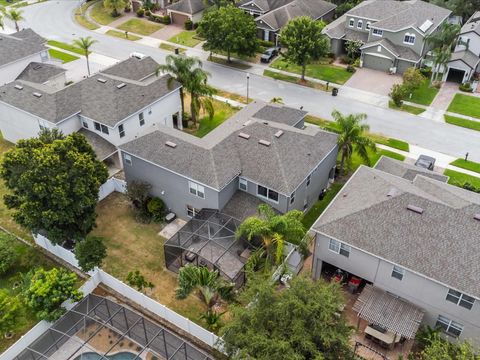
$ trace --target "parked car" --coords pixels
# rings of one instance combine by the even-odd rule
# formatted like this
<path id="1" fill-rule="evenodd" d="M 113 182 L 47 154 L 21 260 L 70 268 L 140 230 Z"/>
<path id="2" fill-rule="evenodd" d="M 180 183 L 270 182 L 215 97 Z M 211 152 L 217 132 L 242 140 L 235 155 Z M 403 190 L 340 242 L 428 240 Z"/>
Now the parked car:
<path id="1" fill-rule="evenodd" d="M 130 58 L 136 58 L 140 60 L 146 57 L 147 56 L 143 54 L 138 52 L 134 52 L 130 54 Z"/>
<path id="2" fill-rule="evenodd" d="M 421 167 L 425 169 L 433 171 L 436 159 L 432 157 L 425 155 L 420 155 L 416 162 L 415 161 L 415 166 Z"/>
<path id="3" fill-rule="evenodd" d="M 272 47 L 273 48 L 269 48 L 262 54 L 261 58 L 261 62 L 268 63 L 274 58 L 278 55 L 279 51 L 278 52 L 278 48 Z"/>

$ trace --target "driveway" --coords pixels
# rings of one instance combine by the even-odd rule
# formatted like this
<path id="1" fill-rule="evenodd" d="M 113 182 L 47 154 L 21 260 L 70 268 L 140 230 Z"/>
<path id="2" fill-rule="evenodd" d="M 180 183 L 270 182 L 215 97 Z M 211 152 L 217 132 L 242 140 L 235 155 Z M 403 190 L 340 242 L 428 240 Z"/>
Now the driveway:
<path id="1" fill-rule="evenodd" d="M 162 40 L 167 40 L 185 30 L 184 29 L 184 28 L 180 26 L 174 24 L 170 24 L 157 31 L 151 35 L 149 36 Z"/>
<path id="2" fill-rule="evenodd" d="M 392 86 L 396 83 L 402 83 L 402 78 L 398 75 L 390 75 L 384 72 L 365 68 L 359 68 L 353 75 L 345 84 L 346 86 L 358 89 L 375 93 L 379 95 L 388 96 Z"/>

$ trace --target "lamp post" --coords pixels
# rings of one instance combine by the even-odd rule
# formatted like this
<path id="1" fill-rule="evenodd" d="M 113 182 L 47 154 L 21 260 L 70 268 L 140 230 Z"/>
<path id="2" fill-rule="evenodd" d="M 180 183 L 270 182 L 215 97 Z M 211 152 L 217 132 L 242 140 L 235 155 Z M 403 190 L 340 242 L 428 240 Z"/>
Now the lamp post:
<path id="1" fill-rule="evenodd" d="M 249 98 L 249 83 L 250 75 L 248 72 L 246 77 L 247 81 L 247 91 L 246 100 L 248 106 Z"/>

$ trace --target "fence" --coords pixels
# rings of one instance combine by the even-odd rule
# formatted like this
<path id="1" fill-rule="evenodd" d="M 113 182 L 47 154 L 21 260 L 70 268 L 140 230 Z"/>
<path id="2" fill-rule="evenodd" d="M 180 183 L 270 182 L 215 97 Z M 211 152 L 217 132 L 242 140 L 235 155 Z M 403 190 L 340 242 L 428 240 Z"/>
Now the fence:
<path id="1" fill-rule="evenodd" d="M 126 191 L 126 182 L 123 180 L 115 178 L 116 177 L 110 177 L 105 183 L 100 186 L 99 191 L 99 201 L 103 200 L 105 198 L 112 193 L 116 191 L 116 192 L 125 193 Z"/>

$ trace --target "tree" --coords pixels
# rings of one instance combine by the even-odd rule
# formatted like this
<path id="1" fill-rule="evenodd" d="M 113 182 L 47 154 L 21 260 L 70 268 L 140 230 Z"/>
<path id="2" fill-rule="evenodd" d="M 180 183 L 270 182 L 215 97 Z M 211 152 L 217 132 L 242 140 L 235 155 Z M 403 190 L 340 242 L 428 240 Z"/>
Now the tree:
<path id="1" fill-rule="evenodd" d="M 185 85 L 185 89 L 189 92 L 191 96 L 190 109 L 191 117 L 195 127 L 197 123 L 197 118 L 201 109 L 207 112 L 209 119 L 212 120 L 214 113 L 214 109 L 213 104 L 210 98 L 214 94 L 215 90 L 207 84 L 207 80 L 210 74 L 199 67 L 193 69 Z"/>
<path id="2" fill-rule="evenodd" d="M 18 257 L 17 253 L 15 250 L 15 246 L 10 236 L 2 232 L 0 234 L 0 276 L 5 274 L 12 268 L 16 261 Z"/>
<path id="3" fill-rule="evenodd" d="M 1 11 L 0 14 L 0 28 L 3 29 L 4 29 L 4 22 L 3 17 Z"/>
<path id="4" fill-rule="evenodd" d="M 96 159 L 95 153 L 83 135 L 76 133 L 65 136 L 45 129 L 37 138 L 19 140 L 16 146 L 4 154 L 0 169 L 0 175 L 9 191 L 3 198 L 7 208 L 14 210 L 13 217 L 16 222 L 35 233 L 43 232 L 53 243 L 58 244 L 67 241 L 75 241 L 83 239 L 94 228 L 96 216 L 95 210 L 98 200 L 99 187 L 108 179 L 108 173 L 104 164 Z"/>
<path id="5" fill-rule="evenodd" d="M 430 82 L 431 83 L 432 83 L 438 79 L 438 75 L 440 74 L 440 69 L 445 67 L 446 63 L 447 64 L 451 57 L 451 51 L 449 48 L 443 49 L 445 48 L 437 48 L 432 50 L 434 61 L 433 59 L 432 74 Z"/>
<path id="6" fill-rule="evenodd" d="M 227 53 L 227 61 L 231 63 L 231 54 L 234 53 L 241 56 L 249 57 L 254 56 L 258 48 L 257 29 L 253 17 L 233 5 L 229 4 L 221 7 L 213 11 L 208 11 L 199 23 L 198 30 L 199 35 L 207 39 L 202 48 L 214 52 L 223 51 Z"/>
<path id="7" fill-rule="evenodd" d="M 89 50 L 92 45 L 98 41 L 93 39 L 89 36 L 87 37 L 82 37 L 78 39 L 73 40 L 73 45 L 83 50 L 86 59 L 88 76 L 90 76 L 89 57 L 90 52 Z"/>
<path id="8" fill-rule="evenodd" d="M 112 11 L 112 15 L 113 17 L 117 17 L 120 16 L 120 11 L 125 8 L 126 4 L 126 1 L 124 0 L 104 0 L 103 4 L 105 8 L 113 10 Z"/>
<path id="9" fill-rule="evenodd" d="M 345 46 L 348 58 L 354 60 L 358 58 L 360 53 L 360 49 L 363 44 L 363 42 L 358 40 L 347 40 Z"/>
<path id="10" fill-rule="evenodd" d="M 282 97 L 273 97 L 270 101 L 270 103 L 279 104 L 284 104 L 284 102 Z"/>
<path id="11" fill-rule="evenodd" d="M 400 107 L 407 94 L 407 88 L 402 84 L 394 84 L 392 87 L 389 95 L 394 103 L 397 107 Z"/>
<path id="12" fill-rule="evenodd" d="M 35 312 L 38 320 L 56 321 L 65 311 L 61 306 L 62 303 L 70 299 L 71 302 L 79 301 L 83 296 L 81 292 L 76 287 L 77 277 L 74 273 L 62 268 L 54 268 L 50 270 L 46 270 L 39 268 L 30 274 L 30 278 L 23 295 L 25 303 Z"/>
<path id="13" fill-rule="evenodd" d="M 20 300 L 15 296 L 11 296 L 6 289 L 0 289 L 0 333 L 6 333 L 13 330 L 21 313 L 21 307 Z"/>
<path id="14" fill-rule="evenodd" d="M 366 114 L 350 114 L 345 116 L 335 109 L 332 113 L 333 118 L 334 118 L 339 129 L 339 136 L 337 141 L 341 154 L 340 171 L 343 171 L 345 162 L 349 163 L 354 150 L 367 164 L 370 164 L 368 153 L 368 148 L 376 152 L 376 146 L 374 142 L 364 134 L 369 130 L 369 126 L 361 123 L 367 118 Z"/>
<path id="15" fill-rule="evenodd" d="M 5 17 L 14 22 L 17 33 L 18 32 L 20 31 L 19 24 L 19 22 L 24 20 L 23 13 L 23 11 L 15 9 L 16 8 L 11 8 L 7 10 L 4 10 L 4 13 Z"/>
<path id="16" fill-rule="evenodd" d="M 410 67 L 404 73 L 402 77 L 404 86 L 409 93 L 411 93 L 421 87 L 424 82 L 425 82 L 425 78 L 418 68 Z"/>
<path id="17" fill-rule="evenodd" d="M 345 303 L 338 284 L 327 283 L 322 280 L 315 282 L 305 277 L 296 277 L 290 283 L 290 288 L 277 292 L 276 284 L 272 284 L 270 277 L 265 278 L 256 278 L 248 283 L 248 288 L 242 293 L 240 304 L 231 306 L 231 320 L 222 328 L 221 333 L 227 354 L 232 359 L 253 359 L 260 360 L 281 359 L 286 360 L 309 359 L 322 359 L 331 360 L 352 358 L 349 340 L 351 329 L 347 324 L 343 316 L 338 316 L 338 309 Z"/>
<path id="18" fill-rule="evenodd" d="M 152 289 L 154 288 L 154 284 L 146 280 L 144 276 L 141 274 L 139 270 L 134 270 L 136 271 L 130 271 L 127 275 L 127 283 L 131 286 L 135 287 L 138 290 L 143 292 L 146 288 Z"/>
<path id="19" fill-rule="evenodd" d="M 324 27 L 324 23 L 320 21 L 316 21 L 307 16 L 301 16 L 290 20 L 280 33 L 281 42 L 288 49 L 284 55 L 287 60 L 302 68 L 301 79 L 305 81 L 305 71 L 308 64 L 319 59 L 324 56 L 326 56 L 330 49 L 330 41 L 321 33 Z"/>
<path id="20" fill-rule="evenodd" d="M 420 341 L 424 347 L 420 354 L 419 360 L 477 360 L 473 347 L 470 343 L 466 341 L 455 343 L 450 342 L 440 336 L 439 331 L 435 330 L 436 331 L 429 331 L 427 336 Z"/>
<path id="21" fill-rule="evenodd" d="M 103 238 L 96 236 L 90 236 L 85 239 L 77 243 L 75 249 L 75 256 L 78 261 L 79 265 L 84 272 L 92 271 L 95 267 L 100 267 L 104 258 L 106 257 L 107 253 Z"/>

